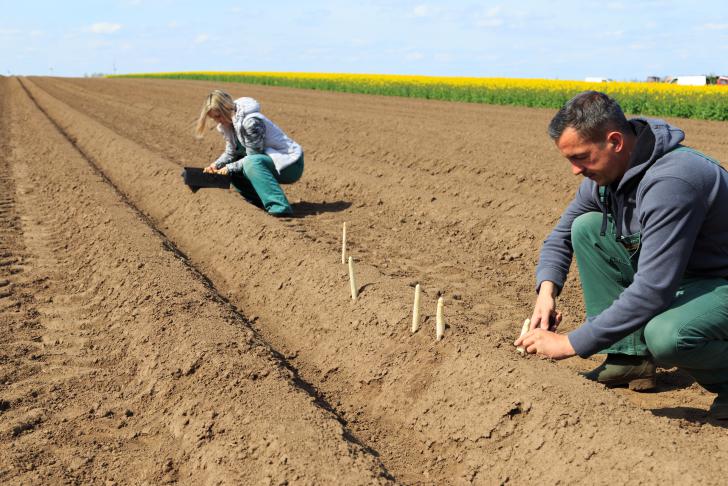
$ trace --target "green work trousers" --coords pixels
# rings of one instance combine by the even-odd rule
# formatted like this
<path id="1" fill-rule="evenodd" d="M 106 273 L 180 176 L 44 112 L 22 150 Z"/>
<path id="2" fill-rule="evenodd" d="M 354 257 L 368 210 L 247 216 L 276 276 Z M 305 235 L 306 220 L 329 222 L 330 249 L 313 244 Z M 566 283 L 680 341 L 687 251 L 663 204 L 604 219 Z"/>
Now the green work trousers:
<path id="1" fill-rule="evenodd" d="M 684 277 L 673 301 L 667 309 L 650 320 L 641 328 L 605 349 L 600 353 L 651 356 L 661 365 L 668 367 L 676 366 L 690 373 L 702 386 L 715 393 L 728 392 L 728 279 Z M 636 272 L 639 252 L 639 233 L 625 238 L 626 245 L 615 240 L 615 227 L 610 217 L 605 236 L 600 236 L 602 213 L 588 213 L 577 217 L 572 226 L 572 242 L 581 280 L 587 316 L 596 316 L 610 306 L 633 280 Z"/>
<path id="2" fill-rule="evenodd" d="M 294 163 L 278 173 L 272 159 L 266 154 L 252 154 L 243 158 L 243 175 L 231 175 L 231 182 L 235 189 L 250 202 L 264 209 L 270 214 L 279 216 L 292 214 L 292 209 L 280 185 L 293 183 L 299 180 L 302 175 L 304 167 L 304 159 L 303 155 Z"/>

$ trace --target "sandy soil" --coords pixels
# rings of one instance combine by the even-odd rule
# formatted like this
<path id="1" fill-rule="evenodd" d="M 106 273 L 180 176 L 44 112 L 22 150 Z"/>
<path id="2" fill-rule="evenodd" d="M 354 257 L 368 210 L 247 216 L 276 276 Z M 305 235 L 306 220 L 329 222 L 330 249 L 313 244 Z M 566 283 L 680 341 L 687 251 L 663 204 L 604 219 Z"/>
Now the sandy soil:
<path id="1" fill-rule="evenodd" d="M 206 165 L 220 153 L 223 143 L 215 131 L 199 142 L 190 134 L 201 101 L 214 84 L 197 82 L 2 77 L 0 231 L 0 440 L 8 452 L 0 458 L 2 482 L 181 483 L 363 484 L 392 481 L 405 484 L 577 483 L 723 483 L 728 455 L 724 424 L 711 422 L 704 412 L 713 397 L 676 370 L 662 370 L 657 394 L 604 389 L 577 376 L 599 360 L 557 362 L 517 356 L 510 344 L 533 303 L 533 270 L 541 243 L 578 185 L 544 133 L 552 111 L 474 105 L 236 85 L 225 86 L 235 96 L 255 96 L 266 113 L 305 147 L 307 169 L 301 182 L 286 188 L 298 217 L 274 220 L 230 191 L 208 190 L 192 194 L 181 184 L 180 167 Z M 728 161 L 728 123 L 672 120 L 688 132 L 688 144 Z M 345 266 L 340 264 L 340 231 L 345 220 L 362 296 L 352 303 Z M 576 278 L 572 278 L 560 302 L 568 330 L 584 316 Z M 409 333 L 413 284 L 423 285 L 423 329 Z M 447 329 L 444 341 L 433 341 L 436 296 L 445 296 Z"/>

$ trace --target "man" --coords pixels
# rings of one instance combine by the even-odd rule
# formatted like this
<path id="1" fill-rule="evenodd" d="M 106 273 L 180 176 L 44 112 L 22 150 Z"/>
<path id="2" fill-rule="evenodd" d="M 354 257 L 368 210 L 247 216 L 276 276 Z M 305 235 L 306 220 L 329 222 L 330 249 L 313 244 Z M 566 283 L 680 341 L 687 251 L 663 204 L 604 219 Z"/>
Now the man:
<path id="1" fill-rule="evenodd" d="M 573 174 L 585 176 L 575 196 L 544 243 L 536 273 L 538 295 L 531 320 L 531 330 L 515 342 L 530 352 L 557 359 L 601 353 L 608 356 L 603 364 L 584 376 L 608 386 L 626 385 L 638 391 L 655 387 L 656 362 L 665 367 L 676 366 L 690 373 L 703 388 L 718 394 L 709 410 L 715 419 L 728 419 L 728 173 L 713 160 L 681 144 L 685 133 L 661 120 L 638 118 L 627 121 L 617 102 L 600 92 L 586 91 L 569 100 L 550 122 L 549 134 L 564 157 L 570 162 Z M 556 299 L 564 284 L 573 254 L 576 258 L 586 306 L 587 321 L 567 335 L 554 333 L 562 317 L 556 309 Z"/>

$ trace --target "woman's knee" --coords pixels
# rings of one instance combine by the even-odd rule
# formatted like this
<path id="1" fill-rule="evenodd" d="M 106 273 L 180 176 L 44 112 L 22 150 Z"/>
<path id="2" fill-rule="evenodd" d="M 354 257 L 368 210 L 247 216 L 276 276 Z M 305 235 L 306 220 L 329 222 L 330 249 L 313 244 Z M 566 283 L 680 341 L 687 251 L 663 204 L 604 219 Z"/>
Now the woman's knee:
<path id="1" fill-rule="evenodd" d="M 243 170 L 247 173 L 253 172 L 259 170 L 263 165 L 261 160 L 259 157 L 251 156 L 245 156 L 242 163 L 243 167 Z"/>

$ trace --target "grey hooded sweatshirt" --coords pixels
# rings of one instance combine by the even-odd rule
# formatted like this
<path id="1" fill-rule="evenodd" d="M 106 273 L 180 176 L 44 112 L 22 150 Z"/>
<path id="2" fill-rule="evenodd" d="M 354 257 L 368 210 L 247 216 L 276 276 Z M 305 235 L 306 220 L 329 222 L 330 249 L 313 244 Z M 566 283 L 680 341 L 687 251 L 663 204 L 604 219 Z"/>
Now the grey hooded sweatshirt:
<path id="1" fill-rule="evenodd" d="M 684 139 L 683 131 L 661 120 L 637 118 L 630 121 L 637 131 L 639 144 L 644 130 L 650 130 L 655 140 L 651 154 L 633 161 L 621 180 L 606 187 L 603 204 L 596 183 L 588 178 L 582 182 L 575 197 L 563 213 L 559 222 L 544 243 L 536 273 L 537 290 L 544 281 L 553 281 L 560 291 L 564 284 L 572 258 L 571 226 L 577 216 L 589 212 L 610 213 L 614 219 L 618 238 L 622 235 L 641 234 L 638 268 L 633 281 L 611 305 L 600 314 L 589 317 L 580 327 L 569 333 L 568 339 L 579 356 L 587 357 L 607 347 L 644 325 L 670 305 L 683 277 L 728 277 L 728 173 L 713 160 L 680 144 Z"/>
<path id="2" fill-rule="evenodd" d="M 230 174 L 242 173 L 243 169 L 242 158 L 248 155 L 263 153 L 271 157 L 275 167 L 279 173 L 284 169 L 299 160 L 303 152 L 301 146 L 290 138 L 276 125 L 260 112 L 260 105 L 257 100 L 247 97 L 243 97 L 234 101 L 236 109 L 232 120 L 232 127 L 219 124 L 217 128 L 224 136 L 226 143 L 226 149 L 214 163 L 217 169 L 227 166 Z"/>

